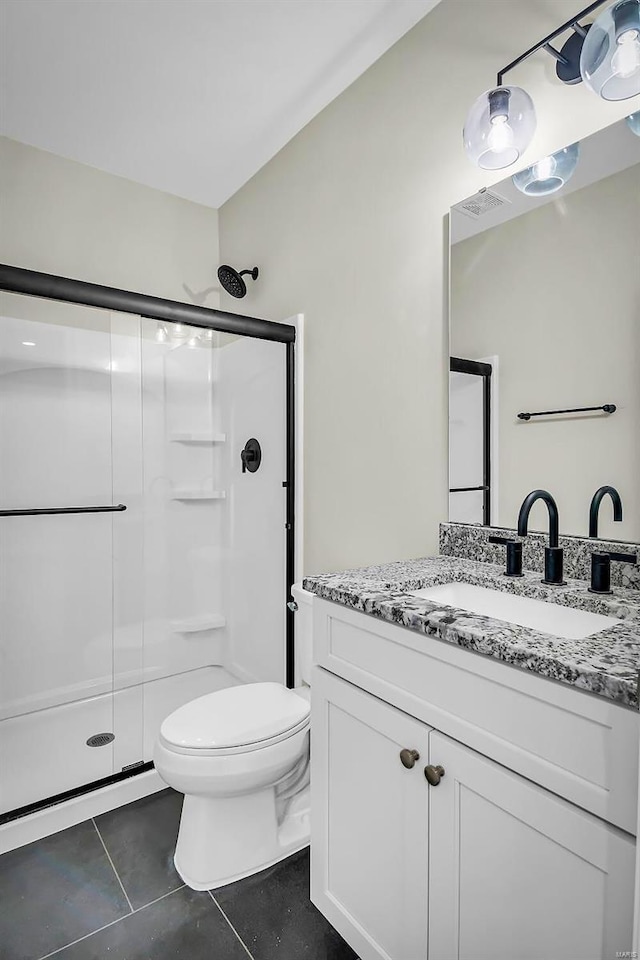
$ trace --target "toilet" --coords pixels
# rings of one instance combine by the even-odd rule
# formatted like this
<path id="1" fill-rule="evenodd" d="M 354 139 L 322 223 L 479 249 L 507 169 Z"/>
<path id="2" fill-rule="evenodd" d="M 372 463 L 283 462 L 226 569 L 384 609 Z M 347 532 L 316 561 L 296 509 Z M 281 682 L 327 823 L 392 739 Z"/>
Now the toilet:
<path id="1" fill-rule="evenodd" d="M 312 595 L 297 584 L 291 588 L 296 610 L 295 632 L 297 664 L 302 685 L 292 690 L 279 683 L 249 683 L 225 689 L 198 698 L 177 709 L 163 720 L 154 751 L 155 767 L 164 782 L 185 795 L 174 859 L 176 870 L 187 885 L 196 891 L 222 886 L 256 872 L 292 854 L 309 843 L 309 750 Z"/>

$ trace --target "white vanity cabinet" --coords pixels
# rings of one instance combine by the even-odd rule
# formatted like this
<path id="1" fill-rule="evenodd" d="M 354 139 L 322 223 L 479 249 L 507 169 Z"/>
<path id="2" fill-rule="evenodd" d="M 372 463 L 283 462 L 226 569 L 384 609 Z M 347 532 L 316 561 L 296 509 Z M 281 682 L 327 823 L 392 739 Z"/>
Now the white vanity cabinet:
<path id="1" fill-rule="evenodd" d="M 416 960 L 427 956 L 428 838 L 428 799 L 423 770 L 429 750 L 429 728 L 381 701 L 320 670 L 313 671 L 312 772 L 312 900 L 364 960 L 387 958 L 394 960 Z M 400 750 L 415 750 L 418 755 L 411 770 L 402 765 Z"/>
<path id="2" fill-rule="evenodd" d="M 496 734 L 474 739 L 474 750 L 460 741 L 460 726 L 450 730 L 443 712 L 429 707 L 426 670 L 424 701 L 413 694 L 403 700 L 374 643 L 366 665 L 364 643 L 374 637 L 389 644 L 398 660 L 403 643 L 425 645 L 425 662 L 448 645 L 323 601 L 315 601 L 313 694 L 312 707 L 312 900 L 364 960 L 604 960 L 632 949 L 634 903 L 635 837 L 493 758 L 502 755 Z M 627 758 L 637 778 L 638 715 L 618 707 L 607 725 L 619 742 L 612 751 L 633 750 Z M 577 697 L 574 723 L 584 700 L 599 720 L 597 698 L 564 689 L 559 694 Z M 510 744 L 518 740 L 518 718 L 505 715 L 503 736 Z M 593 772 L 596 780 L 610 790 L 609 774 L 620 769 L 616 753 L 607 774 Z M 616 797 L 611 809 L 618 811 L 635 808 L 636 798 Z M 425 776 L 426 766 L 445 770 L 438 784 L 431 785 Z M 517 671 L 492 663 L 506 684 Z M 418 753 L 412 767 L 402 765 L 402 750 Z M 601 801 L 585 784 L 585 801 L 597 807 Z M 559 685 L 528 676 L 524 679 L 555 690 Z M 545 767 L 543 730 L 538 761 Z M 472 668 L 484 658 L 468 653 Z M 598 734 L 599 723 L 591 720 L 591 734 Z"/>
<path id="3" fill-rule="evenodd" d="M 438 787 L 429 787 L 429 818 L 430 822 L 429 957 L 433 960 L 557 960 L 564 957 L 585 960 L 601 960 L 630 949 L 633 925 L 633 889 L 636 847 L 629 836 L 483 756 L 436 732 L 430 737 L 430 758 L 446 770 Z M 411 954 L 396 960 L 414 960 Z"/>

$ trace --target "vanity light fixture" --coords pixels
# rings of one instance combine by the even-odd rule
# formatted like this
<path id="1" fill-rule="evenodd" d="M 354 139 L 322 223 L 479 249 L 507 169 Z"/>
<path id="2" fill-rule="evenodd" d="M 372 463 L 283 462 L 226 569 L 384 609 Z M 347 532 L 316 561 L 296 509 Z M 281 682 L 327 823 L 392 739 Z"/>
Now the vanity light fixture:
<path id="1" fill-rule="evenodd" d="M 492 170 L 505 168 L 516 162 L 532 140 L 536 125 L 535 109 L 530 96 L 520 87 L 501 86 L 485 92 L 473 104 L 464 127 L 463 136 L 465 148 L 472 161 L 481 168 Z"/>
<path id="2" fill-rule="evenodd" d="M 580 57 L 581 75 L 587 86 L 604 99 L 610 101 L 624 100 L 640 94 L 640 0 L 620 0 L 598 17 L 585 38 Z"/>
<path id="3" fill-rule="evenodd" d="M 535 108 L 529 95 L 522 88 L 505 86 L 503 82 L 505 75 L 542 48 L 556 60 L 556 75 L 564 84 L 575 84 L 584 79 L 589 87 L 605 99 L 612 100 L 629 98 L 640 92 L 640 0 L 618 0 L 592 24 L 581 24 L 581 20 L 607 1 L 599 0 L 588 6 L 497 72 L 496 87 L 483 93 L 472 106 L 464 126 L 463 137 L 465 149 L 472 162 L 484 169 L 502 169 L 516 162 L 532 141 L 536 125 Z M 571 34 L 558 51 L 551 42 L 570 29 Z"/>
<path id="4" fill-rule="evenodd" d="M 575 171 L 579 157 L 579 144 L 575 143 L 553 154 L 543 158 L 531 166 L 513 175 L 512 180 L 517 189 L 529 196 L 544 196 L 555 192 L 563 187 L 572 176 Z"/>
<path id="5" fill-rule="evenodd" d="M 635 135 L 640 137 L 640 111 L 639 111 L 631 115 L 626 118 L 626 122 L 629 128 Z"/>

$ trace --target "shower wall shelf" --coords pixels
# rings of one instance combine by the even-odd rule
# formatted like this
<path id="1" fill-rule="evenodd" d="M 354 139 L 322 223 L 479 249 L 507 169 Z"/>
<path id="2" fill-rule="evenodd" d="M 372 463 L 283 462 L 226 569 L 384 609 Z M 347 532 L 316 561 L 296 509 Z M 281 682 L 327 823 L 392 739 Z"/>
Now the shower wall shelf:
<path id="1" fill-rule="evenodd" d="M 216 490 L 209 491 L 187 490 L 178 490 L 172 494 L 171 499 L 179 501 L 192 501 L 226 499 L 226 491 Z"/>
<path id="2" fill-rule="evenodd" d="M 179 634 L 187 634 L 203 632 L 215 629 L 223 628 L 226 624 L 226 619 L 223 615 L 214 614 L 171 621 L 171 628 L 174 633 Z"/>
<path id="3" fill-rule="evenodd" d="M 171 442 L 176 442 L 188 444 L 205 444 L 226 443 L 226 434 L 222 433 L 175 433 L 170 436 Z"/>

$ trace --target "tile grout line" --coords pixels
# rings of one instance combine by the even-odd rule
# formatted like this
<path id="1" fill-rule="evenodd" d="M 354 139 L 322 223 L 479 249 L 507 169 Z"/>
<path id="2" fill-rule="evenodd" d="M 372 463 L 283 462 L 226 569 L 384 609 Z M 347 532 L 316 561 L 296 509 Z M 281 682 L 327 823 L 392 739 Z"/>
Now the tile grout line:
<path id="1" fill-rule="evenodd" d="M 208 892 L 213 902 L 220 912 L 239 942 L 246 952 L 250 960 L 254 960 L 253 956 L 250 952 L 246 945 L 224 911 L 211 891 L 210 889 Z"/>
<path id="2" fill-rule="evenodd" d="M 130 914 L 134 913 L 134 909 L 124 886 L 115 866 L 100 832 L 94 818 L 90 818 L 102 845 L 106 855 L 117 879 L 129 906 L 130 910 Z"/>
<path id="3" fill-rule="evenodd" d="M 114 925 L 123 921 L 153 905 L 184 888 L 186 884 L 181 885 L 157 898 L 149 903 L 135 909 L 129 914 L 123 916 L 67 944 L 41 957 L 40 960 L 45 960 L 58 954 L 70 947 L 75 945 Z"/>

